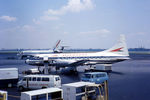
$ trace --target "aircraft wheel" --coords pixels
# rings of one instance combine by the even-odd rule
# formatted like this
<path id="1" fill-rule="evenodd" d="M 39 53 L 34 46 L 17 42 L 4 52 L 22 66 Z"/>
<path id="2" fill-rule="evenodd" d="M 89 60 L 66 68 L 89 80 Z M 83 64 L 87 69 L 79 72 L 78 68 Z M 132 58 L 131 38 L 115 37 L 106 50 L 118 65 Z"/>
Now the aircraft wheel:
<path id="1" fill-rule="evenodd" d="M 24 90 L 23 86 L 19 86 L 19 91 L 23 91 Z"/>
<path id="2" fill-rule="evenodd" d="M 42 89 L 45 89 L 47 87 L 42 87 Z"/>

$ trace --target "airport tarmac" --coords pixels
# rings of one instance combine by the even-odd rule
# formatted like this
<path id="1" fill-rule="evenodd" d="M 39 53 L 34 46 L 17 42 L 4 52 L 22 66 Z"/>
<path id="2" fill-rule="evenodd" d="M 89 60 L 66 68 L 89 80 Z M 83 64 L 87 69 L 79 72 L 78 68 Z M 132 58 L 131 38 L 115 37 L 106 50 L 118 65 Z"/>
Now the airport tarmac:
<path id="1" fill-rule="evenodd" d="M 109 100 L 148 100 L 150 97 L 149 92 L 150 94 L 150 77 L 149 79 L 150 73 L 150 61 L 149 59 L 143 60 L 135 60 L 131 59 L 126 61 L 114 64 L 113 64 L 112 68 L 113 72 L 109 74 L 109 79 L 108 83 L 109 89 Z M 1 69 L 3 67 L 15 67 L 19 68 L 19 72 L 26 70 L 30 68 L 35 68 L 35 66 L 26 65 L 23 60 L 0 60 L 0 65 Z M 62 80 L 62 84 L 67 83 L 80 81 L 80 78 L 83 73 L 82 70 L 83 72 L 84 66 L 78 68 L 79 72 L 80 70 L 79 74 L 71 75 L 60 75 L 60 76 Z M 20 100 L 20 92 L 17 91 L 17 88 L 1 88 L 0 90 L 3 90 L 8 91 L 8 100 Z"/>

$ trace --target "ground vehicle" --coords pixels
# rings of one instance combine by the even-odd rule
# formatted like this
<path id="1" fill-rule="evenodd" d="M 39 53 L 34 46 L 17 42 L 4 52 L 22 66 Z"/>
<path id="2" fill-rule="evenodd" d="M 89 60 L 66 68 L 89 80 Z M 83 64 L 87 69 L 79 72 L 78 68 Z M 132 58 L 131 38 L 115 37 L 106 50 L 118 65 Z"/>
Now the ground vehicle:
<path id="1" fill-rule="evenodd" d="M 28 75 L 31 74 L 40 74 L 41 72 L 36 68 L 32 68 L 34 69 L 30 69 L 21 73 L 26 74 Z"/>
<path id="2" fill-rule="evenodd" d="M 93 67 L 93 66 L 89 68 L 87 68 L 86 67 L 85 72 L 111 72 L 112 71 L 111 66 L 112 68 L 112 64 L 103 64 L 101 65 L 97 65 Z"/>
<path id="3" fill-rule="evenodd" d="M 93 82 L 97 84 L 103 83 L 104 81 L 108 80 L 108 76 L 106 72 L 88 72 L 90 73 L 85 73 L 83 77 L 81 79 L 82 81 Z"/>
<path id="4" fill-rule="evenodd" d="M 11 87 L 17 84 L 18 80 L 18 68 L 0 68 L 0 87 Z"/>
<path id="5" fill-rule="evenodd" d="M 88 82 L 76 82 L 72 83 L 64 84 L 62 86 L 63 92 L 63 96 L 64 100 L 82 100 L 82 97 L 84 97 L 86 93 L 85 91 L 85 87 L 89 85 L 94 85 L 94 83 Z M 95 95 L 95 89 L 93 88 L 92 88 L 88 89 L 89 96 L 90 95 L 92 96 Z M 92 100 L 94 99 L 90 99 L 88 100 Z"/>
<path id="6" fill-rule="evenodd" d="M 21 95 L 21 99 L 19 100 L 63 100 L 62 97 L 63 99 L 62 93 L 62 89 L 56 88 L 46 88 L 47 89 L 32 90 L 34 91 L 22 92 Z"/>
<path id="7" fill-rule="evenodd" d="M 57 75 L 26 75 L 28 76 L 24 76 L 23 79 L 22 79 L 18 82 L 17 87 L 20 89 L 18 90 L 29 89 L 37 89 L 51 87 L 60 87 L 61 85 L 61 80 L 59 76 Z"/>
<path id="8" fill-rule="evenodd" d="M 8 100 L 8 96 L 7 98 L 8 94 L 7 91 L 1 91 L 0 89 L 0 100 Z"/>

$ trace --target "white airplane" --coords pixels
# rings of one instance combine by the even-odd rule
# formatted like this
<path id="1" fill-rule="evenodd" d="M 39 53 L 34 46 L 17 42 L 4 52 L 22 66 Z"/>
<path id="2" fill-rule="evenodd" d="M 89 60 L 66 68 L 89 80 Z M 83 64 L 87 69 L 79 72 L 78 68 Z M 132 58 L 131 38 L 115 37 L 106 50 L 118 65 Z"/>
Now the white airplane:
<path id="1" fill-rule="evenodd" d="M 111 48 L 110 49 L 98 52 L 81 53 L 58 53 L 42 54 L 36 54 L 32 56 L 34 56 L 42 60 L 26 60 L 26 63 L 30 65 L 36 65 L 43 66 L 46 61 L 48 65 L 51 66 L 55 66 L 57 68 L 64 67 L 69 67 L 73 69 L 75 71 L 77 66 L 88 65 L 105 64 L 111 64 L 119 62 L 130 59 L 129 56 L 128 50 L 126 44 L 124 35 L 121 35 L 119 40 L 116 45 L 115 45 Z"/>
<path id="2" fill-rule="evenodd" d="M 56 53 L 60 52 L 59 53 L 63 51 L 64 47 L 63 45 L 61 49 L 58 49 L 60 44 L 61 40 L 58 40 L 55 45 L 53 49 L 43 50 L 28 50 L 20 51 L 18 54 L 18 55 L 20 59 L 24 59 L 32 57 L 32 55 L 37 54 L 45 54 Z"/>

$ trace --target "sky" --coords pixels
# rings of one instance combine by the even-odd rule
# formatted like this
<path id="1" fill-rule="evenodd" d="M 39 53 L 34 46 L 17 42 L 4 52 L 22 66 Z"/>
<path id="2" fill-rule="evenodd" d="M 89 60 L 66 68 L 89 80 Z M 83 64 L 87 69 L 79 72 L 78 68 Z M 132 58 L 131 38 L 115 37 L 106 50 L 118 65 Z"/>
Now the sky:
<path id="1" fill-rule="evenodd" d="M 150 48 L 150 0 L 0 0 L 0 49 L 14 49 L 19 48 L 30 49 L 28 48 L 34 49 L 53 48 L 53 47 L 57 40 L 62 39 L 62 45 L 71 46 L 68 48 L 82 48 L 86 49 L 91 48 L 109 48 L 113 46 L 116 42 L 120 34 L 124 34 L 126 36 L 126 40 L 128 48 L 132 48 L 141 47 Z"/>

